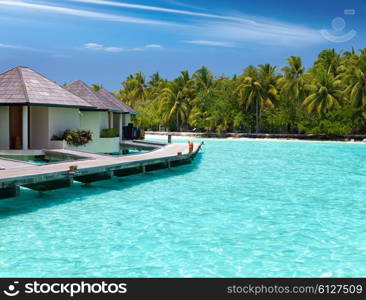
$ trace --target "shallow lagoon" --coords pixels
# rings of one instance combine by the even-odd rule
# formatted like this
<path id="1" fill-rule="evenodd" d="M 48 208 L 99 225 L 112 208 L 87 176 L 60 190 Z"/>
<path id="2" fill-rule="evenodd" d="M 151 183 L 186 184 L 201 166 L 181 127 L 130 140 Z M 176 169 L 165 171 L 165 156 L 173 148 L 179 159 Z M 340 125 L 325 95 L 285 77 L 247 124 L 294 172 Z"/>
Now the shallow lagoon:
<path id="1" fill-rule="evenodd" d="M 47 276 L 152 277 L 180 276 L 191 277 L 265 277 L 320 276 L 347 277 L 364 276 L 366 272 L 366 145 L 348 143 L 246 140 L 214 140 L 205 140 L 204 150 L 191 165 L 95 183 L 89 188 L 76 183 L 73 188 L 39 194 L 29 190 L 23 190 L 19 199 L 0 200 L 0 276 L 29 277 Z"/>

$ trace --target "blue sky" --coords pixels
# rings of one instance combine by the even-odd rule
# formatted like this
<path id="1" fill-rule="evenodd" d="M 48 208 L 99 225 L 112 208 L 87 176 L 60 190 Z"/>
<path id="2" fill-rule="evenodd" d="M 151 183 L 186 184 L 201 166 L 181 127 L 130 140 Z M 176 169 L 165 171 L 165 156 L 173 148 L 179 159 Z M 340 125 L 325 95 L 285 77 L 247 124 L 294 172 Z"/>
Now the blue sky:
<path id="1" fill-rule="evenodd" d="M 308 67 L 321 49 L 330 48 L 349 50 L 352 46 L 357 49 L 366 47 L 366 0 L 333 1 L 325 0 L 320 1 L 266 0 L 228 0 L 224 1 L 180 0 L 128 0 L 124 1 L 110 0 L 52 0 L 48 1 L 36 0 L 0 0 L 0 72 L 18 65 L 28 66 L 60 83 L 80 79 L 90 83 L 100 83 L 112 90 L 119 88 L 122 80 L 131 73 L 142 71 L 148 76 L 155 72 L 170 79 L 178 75 L 181 70 L 194 71 L 204 64 L 218 74 L 231 75 L 241 73 L 242 69 L 250 64 L 270 63 L 280 67 L 284 65 L 287 58 L 292 55 L 300 55 Z"/>

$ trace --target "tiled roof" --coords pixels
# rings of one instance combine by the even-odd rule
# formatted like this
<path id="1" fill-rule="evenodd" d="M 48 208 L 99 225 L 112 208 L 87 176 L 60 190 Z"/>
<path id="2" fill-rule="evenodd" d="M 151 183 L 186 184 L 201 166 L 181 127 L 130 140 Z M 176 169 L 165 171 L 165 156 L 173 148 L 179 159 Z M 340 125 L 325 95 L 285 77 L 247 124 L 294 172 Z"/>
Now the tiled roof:
<path id="1" fill-rule="evenodd" d="M 91 88 L 81 80 L 77 80 L 69 84 L 64 88 L 68 90 L 68 91 L 81 98 L 93 106 L 98 110 L 106 110 L 111 111 L 118 110 L 118 107 L 113 107 L 115 106 L 108 105 L 109 103 L 101 100 Z"/>
<path id="2" fill-rule="evenodd" d="M 124 102 L 117 98 L 112 94 L 103 88 L 102 87 L 99 91 L 95 92 L 101 99 L 105 99 L 105 101 L 109 101 L 115 105 L 119 107 L 120 110 L 124 113 L 137 114 L 137 112 L 132 108 L 128 105 L 124 103 Z"/>
<path id="3" fill-rule="evenodd" d="M 38 105 L 59 106 L 68 107 L 93 108 L 90 104 L 66 90 L 57 84 L 29 68 L 25 67 L 16 67 L 4 73 L 0 74 L 0 104 L 27 104 Z"/>
<path id="4" fill-rule="evenodd" d="M 103 88 L 98 91 L 95 91 L 80 79 L 69 84 L 65 87 L 66 89 L 84 100 L 90 104 L 94 106 L 99 110 L 105 110 L 113 112 L 123 113 L 127 113 L 136 114 L 136 113 L 131 107 L 124 103 L 120 100 L 104 89 Z"/>

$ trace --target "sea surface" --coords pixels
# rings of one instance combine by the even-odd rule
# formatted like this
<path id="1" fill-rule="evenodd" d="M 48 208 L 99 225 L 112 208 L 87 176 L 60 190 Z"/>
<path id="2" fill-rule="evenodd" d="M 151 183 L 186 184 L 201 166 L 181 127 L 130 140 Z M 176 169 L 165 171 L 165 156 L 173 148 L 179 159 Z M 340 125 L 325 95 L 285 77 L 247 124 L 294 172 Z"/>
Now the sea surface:
<path id="1" fill-rule="evenodd" d="M 307 276 L 340 277 L 366 276 L 366 145 L 354 143 L 206 139 L 203 150 L 192 164 L 176 168 L 94 183 L 87 187 L 77 183 L 71 188 L 43 193 L 22 189 L 20 198 L 0 200 L 0 277 L 81 277 L 85 276 L 106 277 L 301 277 Z"/>

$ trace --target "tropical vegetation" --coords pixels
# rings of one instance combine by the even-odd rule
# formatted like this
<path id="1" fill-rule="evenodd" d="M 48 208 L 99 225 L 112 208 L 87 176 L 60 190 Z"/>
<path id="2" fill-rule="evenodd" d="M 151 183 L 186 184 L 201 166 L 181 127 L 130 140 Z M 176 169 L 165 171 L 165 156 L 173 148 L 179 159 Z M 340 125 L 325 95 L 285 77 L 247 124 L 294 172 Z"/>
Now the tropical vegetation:
<path id="1" fill-rule="evenodd" d="M 366 48 L 359 51 L 354 50 L 338 53 L 333 49 L 323 50 L 310 68 L 306 69 L 300 57 L 292 55 L 281 68 L 268 64 L 246 67 L 240 75 L 228 76 L 215 76 L 213 72 L 203 66 L 192 74 L 187 71 L 182 71 L 177 78 L 170 80 L 164 79 L 157 72 L 147 79 L 143 73 L 135 73 L 122 82 L 122 88 L 114 94 L 139 112 L 135 119 L 135 123 L 146 130 L 195 131 L 215 132 L 219 133 L 230 132 L 293 133 L 307 133 L 335 135 L 366 133 Z"/>
<path id="2" fill-rule="evenodd" d="M 119 137 L 119 131 L 117 129 L 113 128 L 107 128 L 109 129 L 105 129 L 101 130 L 100 137 L 103 138 L 112 138 Z"/>
<path id="3" fill-rule="evenodd" d="M 59 140 L 64 140 L 70 145 L 77 146 L 81 146 L 86 144 L 92 141 L 92 137 L 93 133 L 89 130 L 71 130 L 67 129 L 69 130 L 65 130 L 61 137 L 60 136 Z"/>

